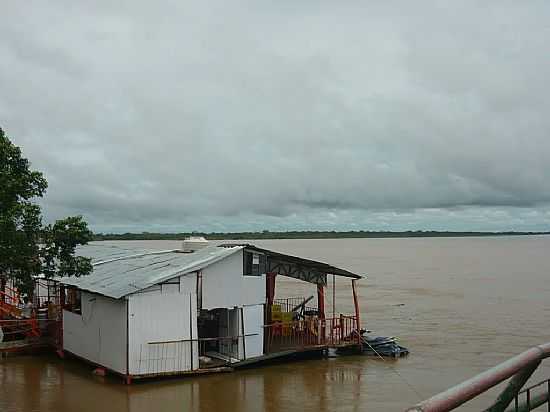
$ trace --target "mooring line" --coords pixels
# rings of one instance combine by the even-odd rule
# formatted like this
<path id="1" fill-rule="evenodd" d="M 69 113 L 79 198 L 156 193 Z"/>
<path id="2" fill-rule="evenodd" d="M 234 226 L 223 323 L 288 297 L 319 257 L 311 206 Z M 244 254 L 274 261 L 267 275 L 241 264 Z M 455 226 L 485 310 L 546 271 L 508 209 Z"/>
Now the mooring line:
<path id="1" fill-rule="evenodd" d="M 405 383 L 415 394 L 419 399 L 417 400 L 422 401 L 426 398 L 414 387 L 408 381 L 408 380 L 403 377 L 394 367 L 387 363 L 387 361 L 371 346 L 369 342 L 365 339 L 364 341 L 373 351 L 384 363 L 391 370 L 399 376 Z"/>

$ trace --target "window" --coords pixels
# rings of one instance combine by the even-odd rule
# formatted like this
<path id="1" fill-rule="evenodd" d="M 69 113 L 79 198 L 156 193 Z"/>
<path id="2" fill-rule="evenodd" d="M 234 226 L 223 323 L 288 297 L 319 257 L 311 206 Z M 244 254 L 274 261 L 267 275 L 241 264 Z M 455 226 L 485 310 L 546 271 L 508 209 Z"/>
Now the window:
<path id="1" fill-rule="evenodd" d="M 66 300 L 64 309 L 77 314 L 82 314 L 81 297 L 81 290 L 74 288 L 67 288 L 66 293 Z"/>
<path id="2" fill-rule="evenodd" d="M 266 272 L 266 255 L 259 253 L 255 252 L 251 252 L 245 251 L 243 255 L 244 262 L 243 263 L 243 276 L 260 276 Z"/>

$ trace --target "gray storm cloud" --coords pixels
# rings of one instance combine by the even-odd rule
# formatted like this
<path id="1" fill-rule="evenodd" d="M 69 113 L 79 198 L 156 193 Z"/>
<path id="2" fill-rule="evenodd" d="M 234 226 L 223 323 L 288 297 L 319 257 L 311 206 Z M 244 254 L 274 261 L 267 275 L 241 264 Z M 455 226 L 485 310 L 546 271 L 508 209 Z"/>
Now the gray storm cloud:
<path id="1" fill-rule="evenodd" d="M 314 228 L 389 228 L 416 227 L 548 229 L 550 194 L 550 55 L 546 50 L 550 35 L 550 3 L 541 1 L 381 2 L 122 2 L 56 3 L 7 1 L 2 7 L 4 19 L 0 29 L 0 124 L 49 179 L 50 187 L 44 206 L 49 219 L 76 213 L 84 214 L 97 230 L 183 229 Z"/>

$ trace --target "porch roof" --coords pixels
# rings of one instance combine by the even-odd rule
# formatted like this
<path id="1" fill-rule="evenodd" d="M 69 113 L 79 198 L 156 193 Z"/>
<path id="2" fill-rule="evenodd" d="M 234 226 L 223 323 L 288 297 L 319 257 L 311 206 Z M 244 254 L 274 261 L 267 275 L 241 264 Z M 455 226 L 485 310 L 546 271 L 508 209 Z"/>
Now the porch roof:
<path id="1" fill-rule="evenodd" d="M 323 285 L 327 285 L 327 274 L 332 274 L 338 276 L 361 280 L 362 276 L 344 269 L 333 266 L 322 262 L 294 256 L 262 248 L 249 243 L 241 244 L 228 243 L 220 246 L 225 247 L 233 247 L 237 245 L 245 248 L 245 251 L 262 254 L 266 256 L 266 272 L 294 278 L 316 284 Z"/>

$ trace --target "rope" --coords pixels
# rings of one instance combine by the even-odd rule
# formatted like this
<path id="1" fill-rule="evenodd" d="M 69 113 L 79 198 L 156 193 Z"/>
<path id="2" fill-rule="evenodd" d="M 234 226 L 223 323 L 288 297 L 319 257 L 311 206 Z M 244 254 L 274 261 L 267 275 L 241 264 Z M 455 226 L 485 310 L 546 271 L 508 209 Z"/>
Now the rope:
<path id="1" fill-rule="evenodd" d="M 366 339 L 362 340 L 362 341 L 366 343 L 374 352 L 384 363 L 389 369 L 393 371 L 396 375 L 402 379 L 405 383 L 415 394 L 419 399 L 417 400 L 422 401 L 427 398 L 421 394 L 413 385 L 409 383 L 407 379 L 400 374 L 397 369 L 396 369 L 389 364 L 387 362 L 368 342 Z"/>

